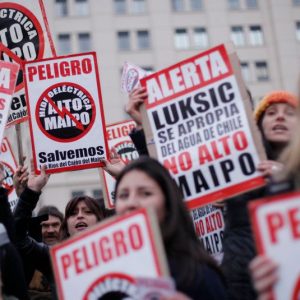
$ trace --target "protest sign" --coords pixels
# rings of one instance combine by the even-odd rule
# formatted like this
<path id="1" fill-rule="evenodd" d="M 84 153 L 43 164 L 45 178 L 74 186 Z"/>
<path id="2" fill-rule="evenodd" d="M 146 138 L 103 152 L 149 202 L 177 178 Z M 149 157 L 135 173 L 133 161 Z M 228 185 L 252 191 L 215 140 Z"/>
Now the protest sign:
<path id="1" fill-rule="evenodd" d="M 208 204 L 208 205 L 192 210 L 191 213 L 196 234 L 207 252 L 208 253 L 213 256 L 218 263 L 221 263 L 223 258 L 223 240 L 225 225 L 222 209 L 214 206 L 215 205 Z"/>
<path id="2" fill-rule="evenodd" d="M 35 169 L 39 170 L 45 164 L 49 173 L 98 167 L 103 165 L 102 160 L 107 158 L 107 143 L 105 137 L 104 118 L 96 54 L 92 52 L 88 53 L 27 62 L 24 67 L 25 73 L 26 97 L 30 100 L 28 107 L 30 118 L 30 128 Z"/>
<path id="3" fill-rule="evenodd" d="M 273 299 L 282 300 L 280 299 L 300 300 L 300 265 L 296 262 L 299 260 L 300 246 L 300 192 L 292 192 L 294 193 L 285 194 L 258 200 L 250 203 L 250 213 L 258 252 L 269 257 L 279 266 L 277 270 L 278 274 L 278 281 L 273 289 Z"/>
<path id="4" fill-rule="evenodd" d="M 152 156 L 156 156 L 161 163 L 168 169 L 182 191 L 189 208 L 195 208 L 211 202 L 224 199 L 264 185 L 265 181 L 256 168 L 261 159 L 265 158 L 264 150 L 258 131 L 254 124 L 249 98 L 242 82 L 237 57 L 233 54 L 228 55 L 224 45 L 220 45 L 147 77 L 141 80 L 142 86 L 146 87 L 148 92 L 148 98 L 145 102 L 147 120 L 143 117 L 143 126 L 146 132 L 147 144 L 151 144 L 151 136 L 153 136 L 155 149 L 150 146 L 149 151 Z"/>
<path id="5" fill-rule="evenodd" d="M 7 190 L 8 194 L 8 199 L 10 206 L 12 212 L 17 203 L 18 198 L 13 184 L 13 177 L 15 172 L 17 168 L 17 164 L 13 153 L 9 142 L 7 138 L 4 138 L 2 141 L 0 157 L 0 163 L 3 165 L 5 173 L 5 177 L 2 186 Z"/>
<path id="6" fill-rule="evenodd" d="M 123 66 L 123 70 L 121 80 L 121 88 L 124 93 L 129 94 L 133 89 L 137 88 L 140 84 L 140 79 L 141 79 L 152 73 L 150 72 L 145 70 L 135 65 L 128 62 L 125 62 Z"/>
<path id="7" fill-rule="evenodd" d="M 59 299 L 65 300 L 82 299 L 123 299 L 130 298 L 135 299 L 137 288 L 135 284 L 135 277 L 154 277 L 167 276 L 168 274 L 165 255 L 162 249 L 162 243 L 155 214 L 142 209 L 126 215 L 116 218 L 112 218 L 77 236 L 51 248 L 51 254 Z"/>
<path id="8" fill-rule="evenodd" d="M 16 80 L 19 67 L 15 64 L 9 62 L 5 62 L 0 60 L 0 144 L 2 139 L 7 120 L 9 110 L 12 98 L 13 93 L 15 89 Z"/>
<path id="9" fill-rule="evenodd" d="M 11 110 L 8 119 L 8 125 L 21 122 L 27 120 L 27 112 L 23 76 L 23 62 L 30 61 L 56 55 L 46 16 L 43 0 L 33 0 L 29 1 L 19 0 L 9 0 L 0 3 L 0 59 L 6 61 L 14 62 L 19 64 L 20 70 L 18 75 L 15 93 L 11 105 Z"/>
<path id="10" fill-rule="evenodd" d="M 132 129 L 136 127 L 136 123 L 131 120 L 124 121 L 106 126 L 106 133 L 108 142 L 108 146 L 111 151 L 115 152 L 122 161 L 126 164 L 130 161 L 139 157 L 138 153 L 129 135 Z M 102 169 L 99 169 L 100 175 L 104 188 L 104 192 L 105 206 L 109 209 L 114 209 L 114 195 L 115 179 L 109 174 Z"/>

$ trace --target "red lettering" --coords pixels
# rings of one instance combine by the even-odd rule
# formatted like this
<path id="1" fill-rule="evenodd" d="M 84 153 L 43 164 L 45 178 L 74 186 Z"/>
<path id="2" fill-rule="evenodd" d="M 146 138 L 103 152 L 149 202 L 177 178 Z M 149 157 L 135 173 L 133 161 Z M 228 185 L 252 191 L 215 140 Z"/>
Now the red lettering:
<path id="1" fill-rule="evenodd" d="M 82 249 L 83 254 L 83 258 L 84 264 L 86 268 L 87 269 L 91 269 L 93 266 L 93 264 L 89 261 L 88 256 L 87 250 L 85 246 Z M 93 244 L 92 247 L 94 244 L 93 242 Z"/>
<path id="2" fill-rule="evenodd" d="M 277 237 L 276 235 L 279 229 L 283 227 L 284 224 L 282 215 L 279 213 L 272 213 L 266 216 L 268 226 L 269 234 L 270 232 L 271 242 L 273 243 L 277 243 Z"/>
<path id="3" fill-rule="evenodd" d="M 192 168 L 192 162 L 189 152 L 184 152 L 182 153 L 178 156 L 179 162 L 180 167 L 182 171 L 186 171 Z"/>
<path id="4" fill-rule="evenodd" d="M 299 208 L 294 208 L 290 210 L 289 210 L 288 214 L 291 226 L 293 237 L 296 239 L 300 238 L 300 219 L 299 212 L 300 214 Z"/>
<path id="5" fill-rule="evenodd" d="M 80 251 L 81 250 L 77 249 L 72 252 L 72 253 L 74 261 L 75 269 L 76 273 L 79 274 L 83 272 L 85 270 L 81 268 L 80 267 L 79 265 L 81 261 L 80 257 L 78 257 L 78 254 L 80 254 Z"/>
<path id="6" fill-rule="evenodd" d="M 177 164 L 176 162 L 176 158 L 174 157 L 170 158 L 168 158 L 164 160 L 163 164 L 166 169 L 170 170 L 173 174 L 177 174 L 178 172 Z"/>
<path id="7" fill-rule="evenodd" d="M 128 252 L 127 249 L 124 239 L 124 232 L 122 231 L 118 231 L 113 234 L 113 238 L 116 251 L 117 256 L 120 256 L 126 254 Z"/>
<path id="8" fill-rule="evenodd" d="M 99 242 L 100 247 L 101 255 L 103 262 L 106 262 L 112 259 L 112 254 L 111 250 L 109 246 L 109 238 L 105 236 L 106 237 L 101 238 Z"/>
<path id="9" fill-rule="evenodd" d="M 3 110 L 5 107 L 5 99 L 1 98 L 0 99 L 0 110 Z"/>
<path id="10" fill-rule="evenodd" d="M 72 61 L 71 62 L 71 67 L 72 75 L 76 75 L 81 74 L 80 63 L 80 61 L 78 60 L 74 60 Z"/>
<path id="11" fill-rule="evenodd" d="M 214 156 L 215 159 L 218 159 L 223 157 L 224 156 L 220 153 L 219 152 L 217 146 L 216 141 L 212 141 L 211 144 L 212 149 Z"/>
<path id="12" fill-rule="evenodd" d="M 129 235 L 130 244 L 133 250 L 140 250 L 143 245 L 143 239 L 142 234 L 140 228 L 138 224 L 134 224 L 130 226 L 128 231 Z"/>
<path id="13" fill-rule="evenodd" d="M 199 163 L 200 165 L 205 163 L 207 162 L 211 162 L 213 159 L 209 152 L 209 151 L 206 145 L 201 145 L 201 147 L 200 145 L 198 149 Z"/>
<path id="14" fill-rule="evenodd" d="M 239 131 L 239 132 L 234 133 L 233 137 L 233 141 L 236 149 L 240 151 L 241 151 L 247 148 L 248 146 L 248 142 L 245 133 L 243 131 Z"/>
<path id="15" fill-rule="evenodd" d="M 29 81 L 33 81 L 34 74 L 35 76 L 37 73 L 37 68 L 33 66 L 32 67 L 28 67 L 28 73 L 27 71 L 28 75 Z"/>
<path id="16" fill-rule="evenodd" d="M 71 260 L 70 255 L 66 254 L 62 256 L 61 259 L 62 268 L 63 268 L 64 279 L 67 279 L 68 277 L 68 273 L 67 271 L 68 269 L 71 265 Z"/>

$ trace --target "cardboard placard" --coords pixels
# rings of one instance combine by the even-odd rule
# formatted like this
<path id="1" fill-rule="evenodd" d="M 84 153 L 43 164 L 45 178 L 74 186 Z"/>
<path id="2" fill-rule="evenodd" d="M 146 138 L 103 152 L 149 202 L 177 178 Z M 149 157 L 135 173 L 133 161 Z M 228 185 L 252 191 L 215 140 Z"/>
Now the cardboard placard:
<path id="1" fill-rule="evenodd" d="M 158 229 L 158 224 L 154 214 L 143 209 L 120 217 L 115 217 L 108 220 L 89 230 L 50 249 L 57 286 L 58 295 L 60 300 L 87 299 L 122 299 L 128 297 L 133 299 L 137 291 L 135 284 L 135 277 L 149 277 L 168 276 L 166 260 L 161 241 Z"/>
<path id="2" fill-rule="evenodd" d="M 267 256 L 278 264 L 278 280 L 273 289 L 273 299 L 278 300 L 285 299 L 296 300 L 300 299 L 300 266 L 298 262 L 300 250 L 300 192 L 295 192 L 255 201 L 249 204 L 252 224 L 258 252 Z"/>
<path id="3" fill-rule="evenodd" d="M 193 221 L 195 231 L 199 239 L 208 253 L 213 256 L 216 261 L 220 264 L 223 258 L 223 241 L 225 226 L 224 218 L 222 209 L 214 206 L 214 205 L 209 204 L 207 205 L 190 211 Z"/>
<path id="4" fill-rule="evenodd" d="M 6 175 L 2 185 L 8 192 L 8 199 L 10 206 L 11 210 L 13 211 L 13 210 L 17 204 L 18 198 L 13 183 L 13 177 L 17 168 L 17 164 L 10 144 L 8 139 L 4 138 L 2 141 L 0 157 L 0 163 L 4 166 L 5 174 Z"/>
<path id="5" fill-rule="evenodd" d="M 136 123 L 132 120 L 129 120 L 117 123 L 106 126 L 106 131 L 109 149 L 115 151 L 120 157 L 122 161 L 126 164 L 130 161 L 138 158 L 139 156 L 137 151 L 129 135 L 132 129 L 136 127 Z M 104 188 L 104 196 L 105 204 L 106 208 L 110 209 L 114 209 L 114 196 L 115 178 L 113 177 L 102 169 L 99 169 L 100 175 Z"/>
<path id="6" fill-rule="evenodd" d="M 146 87 L 148 92 L 148 98 L 145 102 L 145 109 L 143 121 L 149 151 L 151 156 L 155 156 L 167 168 L 181 189 L 187 204 L 190 209 L 198 207 L 217 200 L 222 200 L 259 187 L 265 184 L 265 180 L 256 169 L 259 162 L 266 157 L 261 139 L 255 126 L 248 96 L 242 81 L 237 56 L 232 52 L 228 54 L 224 45 L 220 45 L 176 64 L 141 80 L 142 86 Z"/>
<path id="7" fill-rule="evenodd" d="M 0 143 L 1 143 L 3 135 L 7 120 L 9 110 L 11 103 L 13 93 L 14 93 L 16 81 L 17 79 L 17 75 L 19 68 L 17 64 L 6 62 L 0 60 Z"/>
<path id="8" fill-rule="evenodd" d="M 96 55 L 95 52 L 59 57 L 25 63 L 25 74 L 26 96 L 30 100 L 28 108 L 30 119 L 30 129 L 35 169 L 40 171 L 41 165 L 46 165 L 49 173 L 100 167 L 104 164 L 100 161 L 107 158 L 107 142 L 105 138 L 105 122 L 102 104 L 102 100 Z"/>
<path id="9" fill-rule="evenodd" d="M 9 0 L 0 2 L 0 13 L 1 17 L 0 32 L 0 60 L 9 61 L 19 64 L 20 70 L 18 75 L 15 93 L 11 104 L 11 108 L 7 124 L 7 126 L 27 120 L 27 112 L 25 96 L 25 92 L 23 78 L 23 63 L 26 61 L 31 61 L 48 57 L 56 56 L 56 54 L 49 28 L 44 6 L 43 0 L 33 0 L 29 1 L 19 0 Z"/>

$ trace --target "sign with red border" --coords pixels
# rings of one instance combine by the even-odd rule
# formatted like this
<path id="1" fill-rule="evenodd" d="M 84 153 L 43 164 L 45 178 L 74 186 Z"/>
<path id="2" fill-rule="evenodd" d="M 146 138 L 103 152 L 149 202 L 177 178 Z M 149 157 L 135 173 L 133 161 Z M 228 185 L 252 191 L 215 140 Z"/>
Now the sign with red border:
<path id="1" fill-rule="evenodd" d="M 137 151 L 129 135 L 132 129 L 136 127 L 136 123 L 131 120 L 116 123 L 106 126 L 106 131 L 109 150 L 116 152 L 122 161 L 126 164 L 130 161 L 138 158 L 139 156 Z M 114 195 L 115 179 L 109 174 L 102 169 L 100 169 L 100 176 L 102 180 L 104 187 L 104 194 L 105 204 L 108 209 L 114 209 Z"/>
<path id="2" fill-rule="evenodd" d="M 30 120 L 30 128 L 35 169 L 39 170 L 45 164 L 49 173 L 99 167 L 103 165 L 102 160 L 107 158 L 107 142 L 105 138 L 104 117 L 96 54 L 92 52 L 82 54 L 59 57 L 25 63 L 25 74 L 26 96 L 30 101 L 28 105 Z"/>
<path id="3" fill-rule="evenodd" d="M 243 84 L 237 74 L 238 66 L 233 65 L 224 45 L 220 45 L 199 54 L 160 71 L 141 80 L 142 86 L 146 87 L 148 92 L 148 98 L 145 102 L 148 120 L 143 118 L 144 128 L 150 127 L 152 135 L 146 132 L 148 144 L 155 144 L 153 152 L 149 147 L 149 152 L 154 156 L 168 169 L 182 191 L 188 207 L 192 209 L 214 201 L 221 200 L 258 187 L 264 185 L 264 180 L 256 168 L 261 159 L 259 152 L 255 146 L 259 145 L 263 149 L 261 140 L 255 140 L 253 131 L 254 123 L 248 97 Z M 154 143 L 148 138 L 152 136 Z"/>
<path id="4" fill-rule="evenodd" d="M 15 172 L 17 168 L 17 164 L 10 144 L 8 139 L 5 137 L 2 141 L 0 157 L 0 161 L 3 166 L 4 166 L 5 174 L 5 178 L 2 185 L 7 191 L 8 193 L 8 198 L 11 210 L 13 211 L 13 210 L 17 203 L 18 199 L 13 183 L 13 177 Z"/>
<path id="5" fill-rule="evenodd" d="M 249 206 L 252 223 L 256 241 L 257 249 L 260 254 L 264 254 L 269 257 L 278 264 L 278 281 L 274 287 L 273 292 L 273 299 L 282 300 L 280 299 L 300 300 L 300 266 L 298 262 L 300 250 L 300 191 L 266 198 L 252 202 Z"/>
<path id="6" fill-rule="evenodd" d="M 50 249 L 59 298 L 63 300 L 80 299 L 120 299 L 133 298 L 136 293 L 137 289 L 135 285 L 135 277 L 140 276 L 153 278 L 168 275 L 165 255 L 161 247 L 161 240 L 158 231 L 158 224 L 153 214 L 143 209 L 120 217 L 110 219 L 85 232 Z"/>
<path id="7" fill-rule="evenodd" d="M 19 68 L 17 64 L 6 62 L 0 60 L 0 142 L 1 142 L 6 124 L 9 110 L 12 98 L 13 93 L 14 93 L 17 76 L 17 75 Z"/>
<path id="8" fill-rule="evenodd" d="M 8 119 L 8 126 L 13 124 L 22 122 L 27 119 L 27 112 L 23 76 L 23 62 L 30 61 L 56 55 L 53 41 L 50 33 L 43 0 L 33 0 L 29 1 L 15 0 L 9 0 L 0 3 L 0 14 L 1 18 L 0 29 L 0 59 L 5 61 L 19 63 L 20 69 L 17 80 L 15 94 L 11 106 L 11 110 Z"/>

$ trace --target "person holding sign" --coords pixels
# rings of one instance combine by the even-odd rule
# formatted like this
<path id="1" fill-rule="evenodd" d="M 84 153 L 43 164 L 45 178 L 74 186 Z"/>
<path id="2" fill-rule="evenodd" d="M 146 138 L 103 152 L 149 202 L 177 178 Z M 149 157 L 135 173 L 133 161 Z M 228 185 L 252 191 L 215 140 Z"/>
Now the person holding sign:
<path id="1" fill-rule="evenodd" d="M 261 198 L 264 194 L 266 190 L 262 189 L 251 191 L 230 199 L 226 203 L 227 209 L 224 239 L 224 257 L 222 265 L 223 270 L 228 283 L 230 299 L 255 299 L 256 295 L 251 282 L 250 275 L 248 271 L 248 264 L 254 257 L 256 252 L 251 229 L 247 206 L 250 200 Z M 261 132 L 268 160 L 261 162 L 257 168 L 261 171 L 264 176 L 268 177 L 281 171 L 283 167 L 282 163 L 278 161 L 280 155 L 291 140 L 293 129 L 297 127 L 298 117 L 295 110 L 298 105 L 298 99 L 290 93 L 285 91 L 274 91 L 263 98 L 257 107 L 254 114 L 258 126 Z"/>
<path id="2" fill-rule="evenodd" d="M 155 211 L 159 221 L 170 270 L 172 278 L 175 280 L 176 286 L 179 293 L 170 299 L 185 299 L 190 296 L 193 299 L 209 300 L 218 299 L 227 299 L 221 274 L 215 263 L 205 251 L 196 236 L 190 216 L 187 211 L 182 197 L 180 191 L 171 177 L 168 171 L 157 161 L 151 158 L 144 156 L 132 162 L 122 170 L 117 179 L 115 191 L 116 197 L 116 202 L 115 206 L 117 215 L 123 215 L 136 209 L 144 207 L 152 207 Z"/>

